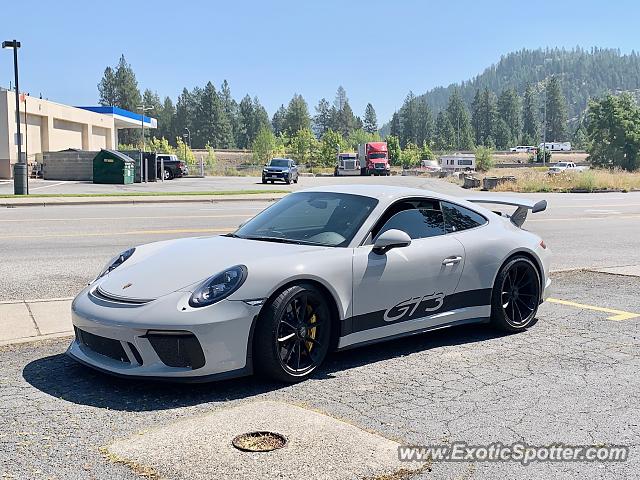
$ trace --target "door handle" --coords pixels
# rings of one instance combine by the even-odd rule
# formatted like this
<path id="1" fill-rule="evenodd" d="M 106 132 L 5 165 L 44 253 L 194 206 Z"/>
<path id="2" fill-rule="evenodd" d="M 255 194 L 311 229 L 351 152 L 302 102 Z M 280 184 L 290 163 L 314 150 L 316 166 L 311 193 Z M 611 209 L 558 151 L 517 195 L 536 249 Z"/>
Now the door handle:
<path id="1" fill-rule="evenodd" d="M 442 265 L 447 266 L 458 264 L 462 261 L 462 257 L 460 256 L 451 256 L 446 258 L 442 261 Z"/>

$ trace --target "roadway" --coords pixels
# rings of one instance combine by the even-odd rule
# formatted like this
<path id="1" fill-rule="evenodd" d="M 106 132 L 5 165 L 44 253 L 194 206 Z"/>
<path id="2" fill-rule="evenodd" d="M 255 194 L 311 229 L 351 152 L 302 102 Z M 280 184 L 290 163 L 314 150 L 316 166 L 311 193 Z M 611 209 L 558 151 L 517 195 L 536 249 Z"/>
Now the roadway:
<path id="1" fill-rule="evenodd" d="M 173 238 L 226 233 L 267 206 L 268 202 L 234 202 L 145 205 L 103 205 L 0 208 L 0 300 L 71 297 L 88 282 L 111 257 L 132 245 Z M 640 265 L 640 253 L 635 242 L 640 232 L 640 193 L 612 194 L 539 194 L 527 196 L 548 198 L 549 206 L 546 212 L 529 216 L 525 226 L 543 237 L 554 253 L 553 270 L 586 268 L 594 269 Z M 446 182 L 429 180 L 428 188 L 464 195 L 470 194 Z M 408 184 L 425 183 L 425 179 L 406 177 L 391 177 L 408 179 Z M 330 178 L 309 180 L 334 181 Z"/>

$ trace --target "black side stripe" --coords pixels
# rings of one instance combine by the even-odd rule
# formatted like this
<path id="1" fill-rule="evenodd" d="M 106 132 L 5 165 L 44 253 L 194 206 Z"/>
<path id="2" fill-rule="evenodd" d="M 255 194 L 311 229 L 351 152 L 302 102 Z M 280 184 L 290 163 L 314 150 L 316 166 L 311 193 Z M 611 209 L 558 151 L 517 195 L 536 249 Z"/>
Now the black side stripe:
<path id="1" fill-rule="evenodd" d="M 385 313 L 393 308 L 358 315 L 345 319 L 341 324 L 341 329 L 340 336 L 345 336 L 349 334 L 355 333 L 383 326 L 386 326 L 419 318 L 426 317 L 448 311 L 469 307 L 491 305 L 491 299 L 492 289 L 479 289 L 455 293 L 444 297 L 442 305 L 438 310 L 432 310 L 426 313 L 419 305 L 412 314 L 406 315 L 398 320 L 394 321 L 385 321 Z"/>

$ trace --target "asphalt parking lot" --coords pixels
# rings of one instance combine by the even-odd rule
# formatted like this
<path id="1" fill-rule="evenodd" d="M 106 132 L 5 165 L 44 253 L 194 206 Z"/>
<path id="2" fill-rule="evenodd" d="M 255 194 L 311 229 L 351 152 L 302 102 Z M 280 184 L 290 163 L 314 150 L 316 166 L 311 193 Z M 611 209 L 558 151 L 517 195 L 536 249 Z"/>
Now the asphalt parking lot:
<path id="1" fill-rule="evenodd" d="M 542 463 L 526 466 L 515 463 L 435 463 L 416 477 L 425 479 L 512 478 L 636 478 L 640 467 L 640 434 L 638 396 L 640 389 L 640 317 L 623 321 L 607 320 L 607 313 L 546 302 L 540 309 L 538 323 L 526 332 L 514 335 L 497 334 L 484 326 L 458 327 L 333 355 L 311 381 L 284 387 L 252 377 L 206 385 L 172 385 L 114 379 L 79 366 L 62 354 L 69 340 L 65 339 L 0 348 L 0 356 L 0 473 L 4 478 L 109 479 L 140 478 L 129 467 L 109 460 L 99 450 L 115 440 L 216 410 L 265 399 L 307 406 L 400 442 L 419 445 L 459 441 L 482 444 L 498 441 L 506 444 L 519 440 L 534 444 L 566 443 L 630 445 L 630 459 L 623 463 Z M 590 272 L 554 273 L 555 297 L 631 312 L 640 312 L 640 302 L 635 293 L 640 287 L 640 278 Z M 194 449 L 192 461 L 207 461 Z"/>
<path id="2" fill-rule="evenodd" d="M 205 385 L 179 385 L 120 380 L 87 370 L 63 355 L 70 339 L 64 338 L 0 347 L 0 478 L 32 479 L 134 479 L 151 472 L 137 465 L 121 463 L 103 447 L 138 436 L 139 432 L 181 428 L 180 422 L 265 399 L 305 407 L 402 444 L 429 445 L 464 441 L 470 444 L 509 443 L 521 440 L 530 444 L 629 445 L 629 460 L 621 463 L 547 462 L 524 466 L 514 462 L 435 462 L 414 477 L 423 479 L 584 478 L 612 479 L 635 478 L 640 470 L 640 383 L 639 372 L 640 275 L 637 245 L 640 194 L 530 195 L 549 198 L 549 210 L 529 217 L 525 226 L 543 237 L 554 253 L 553 297 L 540 308 L 536 326 L 518 335 L 501 335 L 484 326 L 457 327 L 336 354 L 307 382 L 285 387 L 253 377 Z M 131 245 L 169 238 L 224 233 L 267 206 L 267 202 L 238 202 L 150 205 L 98 205 L 0 209 L 0 300 L 72 297 L 114 255 Z M 172 473 L 164 478 L 212 478 L 225 472 L 178 474 L 170 463 L 186 456 L 193 462 L 212 462 L 195 443 L 169 445 L 166 462 L 159 466 L 150 455 L 147 464 Z M 456 194 L 467 194 L 453 185 L 431 179 L 378 179 Z M 322 469 L 312 450 L 327 447 L 311 443 L 304 463 Z M 333 448 L 345 453 L 350 446 L 337 438 Z M 277 472 L 280 465 L 270 466 L 268 456 L 263 458 L 268 471 Z M 315 478 L 311 470 L 296 477 Z M 172 455 L 170 449 L 181 449 L 182 456 Z"/>

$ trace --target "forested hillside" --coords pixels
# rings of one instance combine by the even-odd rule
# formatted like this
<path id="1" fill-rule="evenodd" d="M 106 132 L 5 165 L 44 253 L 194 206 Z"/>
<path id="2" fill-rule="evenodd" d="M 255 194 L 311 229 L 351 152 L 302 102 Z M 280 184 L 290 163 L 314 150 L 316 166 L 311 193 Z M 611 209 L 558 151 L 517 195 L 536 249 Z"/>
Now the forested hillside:
<path id="1" fill-rule="evenodd" d="M 588 99 L 599 96 L 608 91 L 623 91 L 640 89 L 640 54 L 634 52 L 623 56 L 618 49 L 602 49 L 594 48 L 590 50 L 577 48 L 572 50 L 554 49 L 522 50 L 504 55 L 500 61 L 469 81 L 433 89 L 422 95 L 430 106 L 436 112 L 446 107 L 448 99 L 454 88 L 458 87 L 465 103 L 470 106 L 476 90 L 487 87 L 498 96 L 503 90 L 513 88 L 522 96 L 528 83 L 536 84 L 553 75 L 558 76 L 561 81 L 563 93 L 567 101 L 569 119 L 575 118 L 586 108 Z"/>
<path id="2" fill-rule="evenodd" d="M 553 49 L 522 50 L 504 55 L 501 60 L 470 80 L 444 87 L 438 87 L 415 97 L 418 104 L 424 103 L 433 116 L 434 123 L 438 113 L 447 109 L 452 94 L 456 91 L 469 111 L 473 112 L 474 105 L 483 93 L 497 99 L 517 94 L 524 111 L 528 105 L 536 117 L 533 121 L 542 122 L 545 88 L 553 78 L 554 87 L 559 87 L 562 113 L 566 118 L 566 138 L 555 139 L 581 141 L 576 136 L 581 118 L 590 98 L 599 97 L 608 92 L 640 91 L 640 55 L 635 52 L 623 55 L 616 49 L 602 49 L 594 48 L 590 50 L 579 48 L 569 50 Z M 402 109 L 399 109 L 400 116 L 383 126 L 383 135 L 394 129 L 393 121 L 402 123 Z M 483 134 L 475 131 L 476 143 Z M 402 140 L 402 131 L 396 129 Z M 414 97 L 412 92 L 408 97 Z"/>

